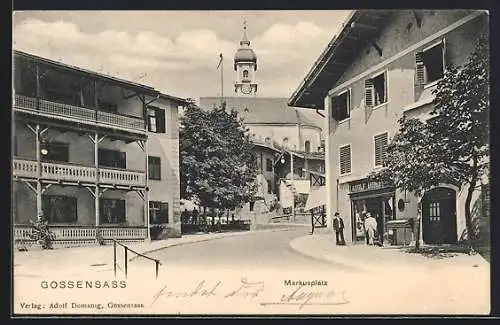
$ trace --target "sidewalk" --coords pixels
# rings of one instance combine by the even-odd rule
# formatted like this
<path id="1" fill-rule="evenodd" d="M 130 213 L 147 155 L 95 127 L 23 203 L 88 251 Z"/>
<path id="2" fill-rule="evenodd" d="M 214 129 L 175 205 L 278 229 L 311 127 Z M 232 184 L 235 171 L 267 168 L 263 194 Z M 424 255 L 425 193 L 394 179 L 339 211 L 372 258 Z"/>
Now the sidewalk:
<path id="1" fill-rule="evenodd" d="M 15 250 L 13 254 L 14 277 L 39 277 L 49 275 L 77 276 L 94 272 L 100 273 L 113 271 L 113 245 L 106 245 L 104 246 L 77 247 L 67 248 L 59 248 L 51 250 L 42 250 L 38 248 L 33 248 L 23 252 Z M 140 254 L 148 254 L 166 248 L 224 238 L 236 236 L 243 236 L 257 232 L 269 232 L 289 230 L 282 227 L 271 227 L 271 229 L 266 229 L 250 231 L 185 235 L 182 237 L 148 242 L 126 243 L 126 246 Z M 123 262 L 123 247 L 117 246 L 117 260 Z M 135 259 L 136 255 L 129 251 L 128 259 L 130 261 Z M 294 229 L 291 226 L 286 228 Z"/>
<path id="2" fill-rule="evenodd" d="M 421 268 L 428 271 L 433 271 L 437 268 L 454 267 L 460 266 L 467 267 L 479 267 L 489 269 L 490 265 L 479 254 L 475 255 L 469 255 L 461 253 L 450 253 L 451 257 L 447 257 L 438 259 L 426 257 L 420 254 L 410 253 L 404 252 L 411 246 L 401 247 L 383 247 L 371 246 L 360 244 L 352 244 L 345 246 L 339 246 L 335 245 L 332 235 L 316 234 L 297 238 L 290 242 L 290 246 L 296 251 L 304 255 L 334 263 L 339 263 L 351 268 L 359 271 L 380 272 L 390 269 L 401 268 Z"/>

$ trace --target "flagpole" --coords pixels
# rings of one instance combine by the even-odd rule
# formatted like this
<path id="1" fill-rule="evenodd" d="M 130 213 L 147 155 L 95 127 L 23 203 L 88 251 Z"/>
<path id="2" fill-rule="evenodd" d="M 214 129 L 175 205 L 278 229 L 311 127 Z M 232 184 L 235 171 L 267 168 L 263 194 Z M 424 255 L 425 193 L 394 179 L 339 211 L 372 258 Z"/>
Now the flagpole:
<path id="1" fill-rule="evenodd" d="M 221 52 L 221 106 L 223 109 L 224 101 L 224 95 L 223 88 L 224 90 L 223 75 L 223 68 L 224 66 L 223 61 L 223 57 Z"/>

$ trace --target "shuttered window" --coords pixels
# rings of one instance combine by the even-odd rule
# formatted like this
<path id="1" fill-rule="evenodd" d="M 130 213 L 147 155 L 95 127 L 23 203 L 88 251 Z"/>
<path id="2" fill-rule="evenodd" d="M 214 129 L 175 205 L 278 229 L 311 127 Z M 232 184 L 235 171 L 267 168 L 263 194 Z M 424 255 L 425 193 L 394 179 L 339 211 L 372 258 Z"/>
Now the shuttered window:
<path id="1" fill-rule="evenodd" d="M 386 73 L 384 72 L 372 78 L 365 80 L 365 105 L 368 107 L 373 107 L 387 102 L 387 92 Z"/>
<path id="2" fill-rule="evenodd" d="M 166 131 L 165 111 L 162 109 L 155 107 L 152 106 L 148 107 L 148 130 L 149 132 L 158 133 L 165 133 Z"/>
<path id="3" fill-rule="evenodd" d="M 351 147 L 350 145 L 346 145 L 339 148 L 340 162 L 340 174 L 342 175 L 347 174 L 351 172 Z"/>
<path id="4" fill-rule="evenodd" d="M 415 54 L 415 62 L 416 84 L 419 85 L 424 85 L 438 80 L 443 78 L 446 65 L 446 50 L 445 41 L 444 39 L 439 43 L 433 46 Z"/>
<path id="5" fill-rule="evenodd" d="M 377 135 L 374 137 L 375 155 L 375 166 L 383 166 L 386 155 L 387 146 L 388 140 L 388 136 L 387 132 L 382 134 Z"/>
<path id="6" fill-rule="evenodd" d="M 149 211 L 150 223 L 153 224 L 161 224 L 168 223 L 168 203 L 166 202 L 150 201 L 149 204 Z"/>

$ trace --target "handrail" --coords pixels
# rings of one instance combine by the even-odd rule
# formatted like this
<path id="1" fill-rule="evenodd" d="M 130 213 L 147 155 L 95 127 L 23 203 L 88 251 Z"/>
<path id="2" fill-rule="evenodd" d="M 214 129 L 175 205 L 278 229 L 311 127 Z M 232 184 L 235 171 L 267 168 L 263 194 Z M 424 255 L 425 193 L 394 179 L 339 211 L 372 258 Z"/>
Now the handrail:
<path id="1" fill-rule="evenodd" d="M 155 272 L 156 278 L 158 278 L 159 266 L 162 265 L 160 261 L 160 260 L 149 257 L 143 254 L 137 252 L 131 249 L 125 245 L 113 238 L 112 240 L 113 242 L 113 262 L 114 276 L 116 277 L 117 266 L 118 266 L 117 262 L 116 251 L 117 246 L 116 245 L 122 246 L 124 249 L 124 267 L 125 277 L 127 277 L 128 271 L 128 251 L 130 251 L 138 256 L 143 257 L 147 259 L 155 262 Z"/>

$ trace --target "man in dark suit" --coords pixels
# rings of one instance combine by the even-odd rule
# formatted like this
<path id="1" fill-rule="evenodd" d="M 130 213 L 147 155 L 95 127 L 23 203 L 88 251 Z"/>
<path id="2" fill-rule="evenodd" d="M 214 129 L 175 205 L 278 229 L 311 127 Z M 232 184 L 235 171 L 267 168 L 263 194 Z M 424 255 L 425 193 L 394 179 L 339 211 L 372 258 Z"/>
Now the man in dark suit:
<path id="1" fill-rule="evenodd" d="M 342 218 L 340 218 L 339 212 L 336 212 L 334 216 L 333 222 L 333 226 L 336 236 L 336 245 L 345 245 L 344 234 L 343 236 L 344 224 Z"/>

